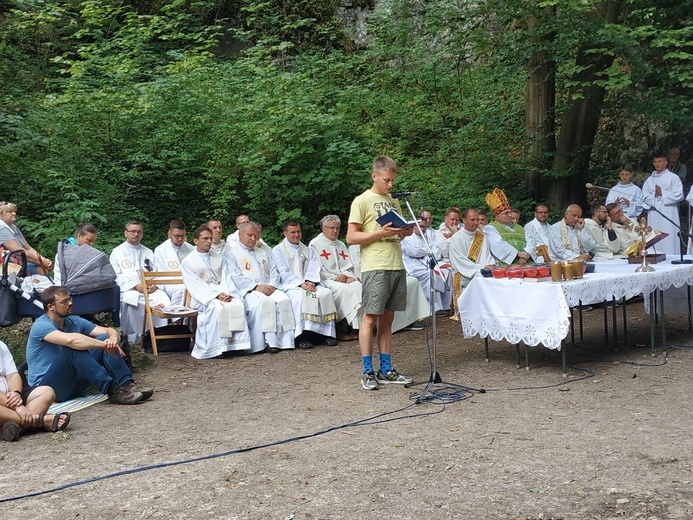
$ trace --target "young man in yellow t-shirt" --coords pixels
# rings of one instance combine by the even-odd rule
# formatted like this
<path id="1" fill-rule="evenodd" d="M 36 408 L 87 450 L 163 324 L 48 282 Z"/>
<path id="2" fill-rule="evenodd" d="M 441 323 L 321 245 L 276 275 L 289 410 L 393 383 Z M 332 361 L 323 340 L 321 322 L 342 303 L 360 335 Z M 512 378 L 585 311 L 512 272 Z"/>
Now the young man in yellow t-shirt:
<path id="1" fill-rule="evenodd" d="M 403 229 L 393 228 L 391 223 L 381 227 L 375 220 L 392 209 L 401 213 L 398 201 L 390 196 L 397 173 L 397 167 L 394 161 L 388 157 L 379 157 L 374 161 L 371 176 L 373 180 L 373 186 L 353 200 L 348 221 L 347 242 L 351 245 L 361 245 L 362 299 L 364 315 L 359 331 L 359 341 L 364 369 L 361 385 L 367 390 L 377 390 L 380 383 L 406 384 L 411 382 L 411 378 L 399 374 L 391 365 L 392 324 L 395 312 L 406 309 L 406 274 L 402 258 L 400 238 L 413 234 L 413 228 Z M 372 361 L 373 347 L 372 332 L 376 322 L 380 365 L 376 375 Z"/>

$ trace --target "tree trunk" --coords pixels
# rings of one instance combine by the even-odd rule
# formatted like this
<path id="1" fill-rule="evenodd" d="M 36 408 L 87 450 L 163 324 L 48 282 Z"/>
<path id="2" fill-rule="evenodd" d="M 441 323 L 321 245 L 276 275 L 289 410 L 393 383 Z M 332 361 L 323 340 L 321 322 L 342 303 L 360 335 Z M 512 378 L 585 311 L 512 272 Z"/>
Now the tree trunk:
<path id="1" fill-rule="evenodd" d="M 605 96 L 605 87 L 593 83 L 599 79 L 598 75 L 606 70 L 613 62 L 613 56 L 609 55 L 587 53 L 593 47 L 585 47 L 578 51 L 576 63 L 582 70 L 572 78 L 582 86 L 573 87 L 569 92 L 569 103 L 563 115 L 559 139 L 552 170 L 564 173 L 560 178 L 552 179 L 548 187 L 547 200 L 554 209 L 564 208 L 571 203 L 585 204 L 586 199 L 585 182 L 590 180 L 587 176 L 592 149 L 598 126 L 602 104 Z M 597 4 L 594 16 L 604 23 L 616 23 L 618 14 L 618 5 L 611 3 Z"/>
<path id="2" fill-rule="evenodd" d="M 555 64 L 542 44 L 551 40 L 551 36 L 541 36 L 532 34 L 529 38 L 530 44 L 539 49 L 530 58 L 528 62 L 528 76 L 526 84 L 525 107 L 526 164 L 525 179 L 527 185 L 532 191 L 537 200 L 542 200 L 544 179 L 540 173 L 551 166 L 551 161 L 556 148 L 555 139 Z M 532 33 L 536 31 L 539 25 L 537 17 L 529 17 L 528 22 L 528 30 Z M 551 8 L 550 13 L 552 17 L 555 13 L 555 9 Z"/>

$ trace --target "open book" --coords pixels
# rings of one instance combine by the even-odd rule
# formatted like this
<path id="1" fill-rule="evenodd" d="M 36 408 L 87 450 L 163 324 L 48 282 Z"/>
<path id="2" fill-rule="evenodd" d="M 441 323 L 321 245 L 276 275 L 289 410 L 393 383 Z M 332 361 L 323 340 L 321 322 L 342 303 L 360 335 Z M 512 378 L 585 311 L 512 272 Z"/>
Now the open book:
<path id="1" fill-rule="evenodd" d="M 664 233 L 658 230 L 653 230 L 647 235 L 646 240 L 646 249 L 648 249 L 670 235 L 668 233 Z M 626 256 L 638 256 L 639 249 L 641 242 L 640 240 L 630 246 L 626 251 Z"/>
<path id="2" fill-rule="evenodd" d="M 416 220 L 406 221 L 402 215 L 395 210 L 390 210 L 385 214 L 377 218 L 376 220 L 381 226 L 385 226 L 386 224 L 391 223 L 393 228 L 406 228 L 415 226 L 417 221 Z"/>

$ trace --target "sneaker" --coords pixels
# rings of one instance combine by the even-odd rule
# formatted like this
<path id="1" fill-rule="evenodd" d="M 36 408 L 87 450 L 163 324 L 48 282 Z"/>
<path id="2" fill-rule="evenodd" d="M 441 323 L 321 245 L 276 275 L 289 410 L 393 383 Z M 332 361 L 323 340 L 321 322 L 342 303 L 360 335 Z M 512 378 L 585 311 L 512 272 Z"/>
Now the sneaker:
<path id="1" fill-rule="evenodd" d="M 384 374 L 379 370 L 376 377 L 378 383 L 389 384 L 407 384 L 412 383 L 412 378 L 399 374 L 393 367 L 393 369 Z"/>
<path id="2" fill-rule="evenodd" d="M 379 385 L 375 374 L 372 370 L 371 372 L 363 373 L 361 381 L 362 385 L 365 390 L 379 390 Z"/>
<path id="3" fill-rule="evenodd" d="M 401 330 L 405 331 L 421 331 L 425 328 L 423 324 L 417 321 L 412 323 L 406 327 L 405 327 Z"/>
<path id="4" fill-rule="evenodd" d="M 126 386 L 120 386 L 110 395 L 108 399 L 110 403 L 115 404 L 129 405 L 134 404 L 138 404 L 144 400 L 144 396 L 142 392 L 138 390 L 129 390 L 124 387 Z"/>
<path id="5" fill-rule="evenodd" d="M 442 309 L 435 312 L 436 317 L 448 317 L 450 314 L 449 310 L 443 309 Z"/>
<path id="6" fill-rule="evenodd" d="M 143 396 L 143 400 L 147 400 L 152 397 L 153 393 L 152 389 L 145 387 L 141 387 L 133 381 L 129 382 L 122 386 L 127 390 L 134 393 L 139 391 Z"/>

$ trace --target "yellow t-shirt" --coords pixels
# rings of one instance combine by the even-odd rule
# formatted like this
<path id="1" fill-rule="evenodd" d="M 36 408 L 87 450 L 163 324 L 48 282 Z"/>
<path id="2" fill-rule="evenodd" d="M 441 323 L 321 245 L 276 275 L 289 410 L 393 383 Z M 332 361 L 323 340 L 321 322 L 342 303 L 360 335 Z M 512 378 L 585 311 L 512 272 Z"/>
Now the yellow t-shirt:
<path id="1" fill-rule="evenodd" d="M 401 213 L 399 202 L 389 195 L 378 195 L 369 189 L 354 199 L 352 203 L 348 222 L 361 224 L 361 230 L 365 232 L 374 232 L 382 228 L 375 220 L 392 209 Z M 392 237 L 382 238 L 378 241 L 365 245 L 361 245 L 361 272 L 380 270 L 404 270 L 399 236 Z"/>

